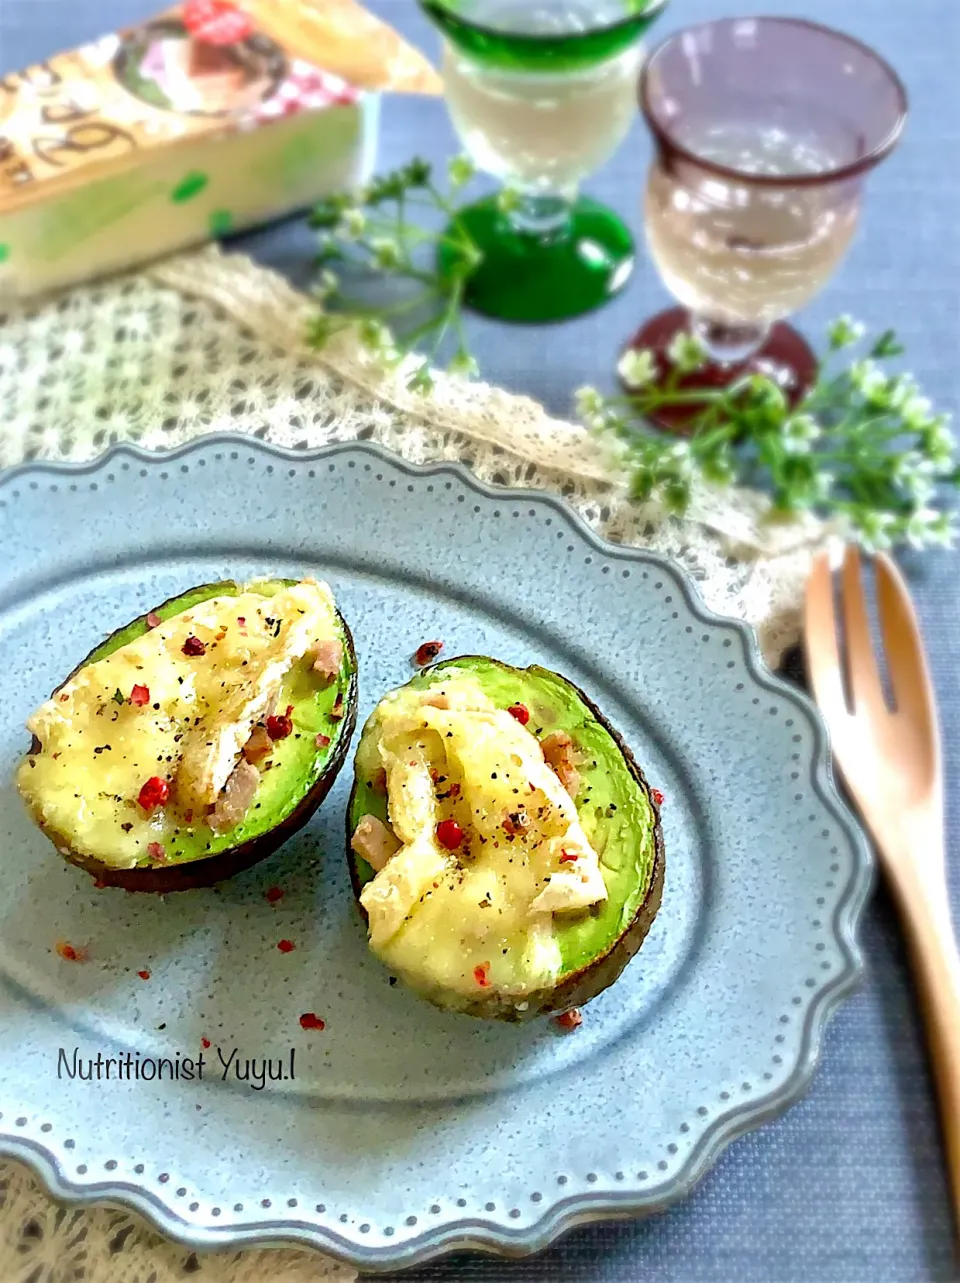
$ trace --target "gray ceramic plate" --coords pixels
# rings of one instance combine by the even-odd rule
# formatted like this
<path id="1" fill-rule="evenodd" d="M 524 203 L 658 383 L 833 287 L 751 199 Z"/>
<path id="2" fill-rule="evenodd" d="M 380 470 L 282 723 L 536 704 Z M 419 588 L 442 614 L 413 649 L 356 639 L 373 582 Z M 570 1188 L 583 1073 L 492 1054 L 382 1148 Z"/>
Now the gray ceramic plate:
<path id="1" fill-rule="evenodd" d="M 0 1151 L 28 1160 L 61 1198 L 128 1203 L 192 1246 L 293 1241 L 314 1244 L 368 1269 L 402 1267 L 456 1246 L 528 1253 L 578 1222 L 654 1210 L 687 1191 L 729 1140 L 783 1110 L 809 1083 L 826 1019 L 859 974 L 854 931 L 870 877 L 866 848 L 830 782 L 824 728 L 808 701 L 764 671 L 747 628 L 711 615 L 678 569 L 651 556 L 599 543 L 560 502 L 534 493 L 486 490 L 455 466 L 415 469 L 364 445 L 289 455 L 238 437 L 214 437 L 164 457 L 120 447 L 89 467 L 30 465 L 0 479 L 0 856 L 4 865 L 0 918 Z M 269 860 L 218 888 L 159 899 L 94 888 L 88 876 L 64 864 L 26 818 L 10 778 L 25 744 L 24 717 L 106 632 L 184 588 L 222 576 L 323 574 L 354 631 L 361 664 L 361 719 L 383 691 L 410 676 L 410 654 L 423 639 L 442 638 L 446 653 L 479 652 L 558 669 L 587 691 L 624 733 L 653 784 L 663 790 L 667 872 L 663 906 L 645 946 L 618 983 L 588 1006 L 581 1030 L 564 1036 L 549 1022 L 511 1028 L 440 1013 L 401 990 L 368 954 L 345 868 L 343 838 L 348 769 L 312 824 Z M 131 1065 L 196 1057 L 209 1040 L 203 1081 L 82 1081 L 68 1076 L 74 1058 L 121 1057 Z M 221 1075 L 221 1056 L 270 1061 L 287 1076 L 262 1088 Z M 63 962 L 53 947 L 60 938 L 90 949 L 86 965 Z M 326 1021 L 322 1033 L 300 1028 L 304 1011 Z M 263 893 L 275 884 L 286 894 L 272 905 Z"/>

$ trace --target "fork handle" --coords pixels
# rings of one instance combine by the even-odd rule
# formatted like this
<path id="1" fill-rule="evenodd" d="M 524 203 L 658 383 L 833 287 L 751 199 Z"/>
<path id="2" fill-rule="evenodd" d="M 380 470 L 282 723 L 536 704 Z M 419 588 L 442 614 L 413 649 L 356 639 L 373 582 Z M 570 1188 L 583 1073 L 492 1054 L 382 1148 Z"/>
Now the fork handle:
<path id="1" fill-rule="evenodd" d="M 904 878 L 896 880 L 895 890 L 900 907 L 927 1033 L 929 1053 L 938 1095 L 946 1161 L 952 1189 L 955 1216 L 960 1225 L 960 954 L 951 918 L 946 882 L 935 879 L 926 880 Z"/>

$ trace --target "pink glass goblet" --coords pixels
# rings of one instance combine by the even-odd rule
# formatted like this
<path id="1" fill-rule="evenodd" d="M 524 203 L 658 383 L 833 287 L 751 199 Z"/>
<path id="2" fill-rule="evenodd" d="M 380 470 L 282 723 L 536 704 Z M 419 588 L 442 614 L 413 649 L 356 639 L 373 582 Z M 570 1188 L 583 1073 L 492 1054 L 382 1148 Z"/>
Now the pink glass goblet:
<path id="1" fill-rule="evenodd" d="M 677 333 L 694 332 L 707 353 L 707 364 L 681 381 L 685 390 L 722 387 L 755 370 L 774 378 L 794 404 L 815 380 L 817 363 L 805 339 L 784 319 L 820 292 L 846 253 L 858 225 L 864 176 L 895 148 L 908 114 L 906 91 L 893 69 L 867 46 L 849 36 L 805 20 L 761 17 L 720 20 L 689 28 L 670 37 L 650 55 L 640 79 L 640 104 L 656 145 L 645 196 L 645 228 L 650 252 L 663 280 L 681 306 L 655 316 L 641 327 L 628 346 L 653 350 L 662 376 L 670 367 L 668 349 Z M 681 431 L 693 411 L 663 413 L 661 425 Z"/>

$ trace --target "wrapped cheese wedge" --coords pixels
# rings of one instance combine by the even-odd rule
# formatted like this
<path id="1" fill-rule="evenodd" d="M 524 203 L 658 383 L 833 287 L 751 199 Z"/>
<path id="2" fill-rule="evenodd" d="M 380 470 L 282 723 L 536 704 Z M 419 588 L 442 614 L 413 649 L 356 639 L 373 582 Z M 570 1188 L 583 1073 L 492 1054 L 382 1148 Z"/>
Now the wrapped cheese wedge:
<path id="1" fill-rule="evenodd" d="M 441 81 L 429 63 L 388 26 L 353 0 L 187 0 L 140 26 L 107 37 L 0 80 L 0 297 L 24 297 L 129 267 L 173 251 L 283 215 L 366 179 L 374 163 L 380 92 L 437 94 Z"/>

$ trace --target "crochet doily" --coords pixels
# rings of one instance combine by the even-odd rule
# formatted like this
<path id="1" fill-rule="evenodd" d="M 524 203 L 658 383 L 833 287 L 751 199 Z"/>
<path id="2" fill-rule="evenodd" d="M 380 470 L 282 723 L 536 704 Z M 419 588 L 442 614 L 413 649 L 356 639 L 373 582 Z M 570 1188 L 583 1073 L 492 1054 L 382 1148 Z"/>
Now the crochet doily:
<path id="1" fill-rule="evenodd" d="M 86 460 L 122 439 L 162 451 L 211 430 L 234 430 L 301 450 L 356 438 L 374 440 L 414 462 L 459 459 L 486 482 L 560 491 L 596 532 L 613 542 L 650 547 L 682 563 L 713 610 L 749 620 L 771 667 L 797 638 L 802 588 L 813 550 L 828 543 L 829 529 L 812 518 L 782 526 L 765 521 L 766 501 L 753 491 L 702 492 L 683 521 L 627 499 L 596 443 L 583 428 L 551 417 L 536 403 L 494 387 L 441 373 L 430 396 L 406 392 L 401 373 L 385 374 L 347 332 L 318 354 L 304 344 L 306 317 L 318 305 L 248 258 L 209 248 L 162 262 L 136 274 L 76 289 L 44 302 L 11 306 L 0 318 L 0 467 L 34 458 Z M 66 1209 L 52 1202 L 20 1164 L 0 1161 L 0 1277 L 6 1282 L 170 1283 L 192 1273 L 213 1283 L 312 1283 L 320 1279 L 353 1279 L 356 1273 L 315 1254 L 292 1250 L 192 1253 L 155 1234 L 136 1214 L 106 1209 Z"/>

